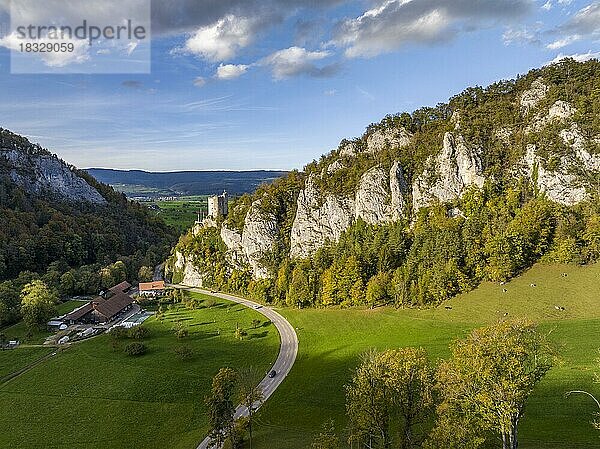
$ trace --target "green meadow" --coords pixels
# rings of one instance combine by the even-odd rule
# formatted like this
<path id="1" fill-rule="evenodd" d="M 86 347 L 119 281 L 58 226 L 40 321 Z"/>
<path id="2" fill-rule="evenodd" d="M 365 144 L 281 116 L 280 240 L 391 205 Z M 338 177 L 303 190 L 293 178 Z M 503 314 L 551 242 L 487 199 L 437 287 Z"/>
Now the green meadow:
<path id="1" fill-rule="evenodd" d="M 213 307 L 191 310 L 180 307 L 166 311 L 163 322 L 151 317 L 146 323 L 151 335 L 144 341 L 149 351 L 140 357 L 126 356 L 121 348 L 112 348 L 110 336 L 104 335 L 71 346 L 7 382 L 0 383 L 0 448 L 76 448 L 97 449 L 130 447 L 141 448 L 192 448 L 202 440 L 208 429 L 202 401 L 209 392 L 212 376 L 223 366 L 238 367 L 253 366 L 264 372 L 275 360 L 279 345 L 279 337 L 276 328 L 255 311 L 218 299 Z M 0 353 L 0 375 L 19 368 L 46 354 L 32 354 L 27 347 Z M 181 360 L 175 352 L 176 347 L 186 345 L 194 352 L 191 360 Z M 178 339 L 173 330 L 178 320 L 189 330 L 188 338 Z M 237 324 L 249 331 L 244 341 L 236 340 L 234 333 Z M 253 330 L 250 322 L 259 318 L 262 324 Z"/>
<path id="2" fill-rule="evenodd" d="M 383 349 L 410 346 L 420 346 L 426 348 L 432 360 L 449 356 L 448 344 L 454 339 L 466 335 L 471 329 L 505 318 L 528 318 L 537 321 L 555 344 L 559 357 L 555 366 L 539 385 L 530 401 L 520 427 L 520 448 L 600 448 L 600 432 L 593 429 L 590 423 L 596 410 L 592 401 L 582 395 L 564 399 L 565 391 L 582 388 L 600 395 L 600 384 L 593 383 L 594 373 L 600 371 L 598 362 L 600 343 L 600 265 L 585 267 L 537 265 L 522 276 L 503 286 L 488 283 L 469 293 L 457 297 L 437 308 L 424 310 L 396 310 L 389 308 L 370 310 L 301 310 L 285 309 L 281 312 L 296 327 L 299 338 L 299 355 L 295 366 L 288 378 L 261 410 L 256 448 L 308 448 L 314 435 L 326 420 L 333 418 L 342 436 L 346 425 L 344 387 L 349 381 L 362 353 L 371 348 Z"/>
<path id="3" fill-rule="evenodd" d="M 600 446 L 600 433 L 591 427 L 595 405 L 585 396 L 563 397 L 569 389 L 585 389 L 600 395 L 600 385 L 594 383 L 594 374 L 599 371 L 600 325 L 600 265 L 584 267 L 538 265 L 506 285 L 487 283 L 434 309 L 339 309 L 279 310 L 295 326 L 299 339 L 299 355 L 292 372 L 257 415 L 255 449 L 306 449 L 324 421 L 333 418 L 342 437 L 346 423 L 344 408 L 344 385 L 349 381 L 362 353 L 371 348 L 381 349 L 408 346 L 423 346 L 434 362 L 449 355 L 448 343 L 476 327 L 507 318 L 528 318 L 537 321 L 555 344 L 558 356 L 555 366 L 538 386 L 530 400 L 520 427 L 520 448 L 596 448 Z M 279 341 L 276 329 L 269 323 L 252 330 L 250 324 L 255 317 L 265 321 L 256 311 L 218 299 L 216 306 L 194 310 L 179 308 L 167 311 L 163 323 L 153 318 L 145 325 L 152 331 L 147 341 L 148 353 L 138 358 L 127 357 L 120 349 L 113 350 L 108 336 L 101 336 L 73 346 L 48 358 L 30 370 L 0 385 L 0 426 L 11 431 L 0 433 L 0 448 L 194 448 L 208 431 L 203 400 L 209 390 L 211 377 L 221 367 L 254 366 L 265 372 L 276 357 Z M 0 353 L 0 377 L 47 355 L 46 348 L 22 348 Z M 179 319 L 191 330 L 188 339 L 178 340 L 171 329 Z M 189 345 L 195 354 L 190 361 L 180 361 L 174 351 L 178 345 Z M 237 323 L 249 331 L 249 337 L 242 342 L 233 338 Z"/>

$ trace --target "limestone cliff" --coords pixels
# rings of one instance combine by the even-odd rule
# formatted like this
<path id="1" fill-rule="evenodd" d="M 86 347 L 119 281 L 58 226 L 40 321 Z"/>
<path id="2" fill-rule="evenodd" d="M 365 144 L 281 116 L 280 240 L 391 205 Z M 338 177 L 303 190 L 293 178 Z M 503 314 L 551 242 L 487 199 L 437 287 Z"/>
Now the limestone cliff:
<path id="1" fill-rule="evenodd" d="M 80 177 L 63 162 L 54 155 L 42 153 L 38 154 L 29 154 L 14 149 L 0 148 L 0 157 L 8 163 L 10 179 L 29 193 L 38 195 L 45 194 L 51 194 L 61 199 L 76 202 L 87 202 L 95 204 L 105 204 L 106 201 L 97 190 Z"/>
<path id="2" fill-rule="evenodd" d="M 413 209 L 416 211 L 423 207 L 429 206 L 433 201 L 437 200 L 443 203 L 452 201 L 461 197 L 467 187 L 474 185 L 480 188 L 483 187 L 484 181 L 482 164 L 478 150 L 469 148 L 461 136 L 448 132 L 443 137 L 443 147 L 440 154 L 429 158 L 426 162 L 424 171 L 415 181 L 412 188 Z"/>

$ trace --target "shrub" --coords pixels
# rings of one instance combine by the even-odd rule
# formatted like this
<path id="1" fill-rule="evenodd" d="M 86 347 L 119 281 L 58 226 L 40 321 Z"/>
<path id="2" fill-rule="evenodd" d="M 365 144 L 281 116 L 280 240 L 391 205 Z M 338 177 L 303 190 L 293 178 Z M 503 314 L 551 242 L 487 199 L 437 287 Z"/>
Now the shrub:
<path id="1" fill-rule="evenodd" d="M 128 334 L 129 338 L 140 340 L 142 340 L 147 337 L 148 337 L 149 333 L 149 329 L 145 327 L 141 326 L 135 326 L 137 327 L 133 327 L 128 330 Z"/>
<path id="2" fill-rule="evenodd" d="M 187 337 L 189 335 L 189 331 L 188 330 L 184 328 L 181 328 L 176 331 L 176 334 L 175 334 L 178 339 L 182 339 Z"/>
<path id="3" fill-rule="evenodd" d="M 190 359 L 193 357 L 193 353 L 192 349 L 188 346 L 184 345 L 185 346 L 179 346 L 174 349 L 175 354 L 179 357 L 180 360 L 185 361 Z"/>
<path id="4" fill-rule="evenodd" d="M 126 354 L 130 356 L 139 356 L 144 354 L 147 350 L 147 348 L 145 344 L 137 342 L 133 342 L 125 346 L 124 350 L 125 354 Z"/>
<path id="5" fill-rule="evenodd" d="M 112 328 L 109 333 L 110 337 L 115 340 L 122 340 L 128 338 L 129 334 L 128 330 L 123 327 L 119 326 Z"/>

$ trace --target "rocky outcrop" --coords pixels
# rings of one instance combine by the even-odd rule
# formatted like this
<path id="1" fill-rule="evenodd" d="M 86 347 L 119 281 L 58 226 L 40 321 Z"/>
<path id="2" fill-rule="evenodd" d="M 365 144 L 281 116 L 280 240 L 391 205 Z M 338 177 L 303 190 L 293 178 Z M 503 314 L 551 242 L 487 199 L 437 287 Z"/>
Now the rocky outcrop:
<path id="1" fill-rule="evenodd" d="M 376 166 L 364 173 L 360 180 L 355 197 L 354 206 L 354 218 L 361 218 L 366 222 L 370 224 L 377 224 L 390 221 L 392 217 L 391 210 L 391 202 L 390 193 L 388 187 L 388 174 L 381 166 Z"/>
<path id="2" fill-rule="evenodd" d="M 560 167 L 556 170 L 552 171 L 545 168 L 543 159 L 536 155 L 536 149 L 535 145 L 529 144 L 523 160 L 525 174 L 532 179 L 539 191 L 546 195 L 547 198 L 557 203 L 569 206 L 576 204 L 584 200 L 587 196 L 586 189 L 577 182 L 577 177 L 567 172 L 566 167 L 568 163 L 565 159 L 561 160 Z"/>
<path id="3" fill-rule="evenodd" d="M 297 202 L 297 210 L 291 232 L 291 241 L 290 256 L 302 258 L 310 256 L 327 241 L 337 241 L 343 231 L 349 227 L 354 216 L 354 202 L 351 198 L 334 195 L 328 195 L 323 199 L 314 183 L 313 177 L 309 177 L 304 190 L 300 192 Z"/>
<path id="4" fill-rule="evenodd" d="M 272 250 L 278 236 L 278 224 L 275 216 L 265 212 L 260 209 L 260 200 L 256 200 L 251 206 L 245 218 L 245 223 L 241 238 L 241 245 L 246 259 L 252 270 L 254 276 L 259 279 L 265 278 L 269 277 L 269 272 L 263 265 L 262 260 L 265 255 Z M 236 237 L 229 242 L 233 244 Z"/>
<path id="5" fill-rule="evenodd" d="M 9 175 L 11 180 L 29 193 L 38 195 L 43 194 L 52 194 L 63 200 L 74 202 L 87 202 L 95 204 L 106 204 L 106 201 L 99 192 L 82 178 L 78 176 L 62 161 L 53 155 L 43 154 L 28 154 L 12 149 L 0 149 L 0 157 L 6 159 L 9 166 Z"/>
<path id="6" fill-rule="evenodd" d="M 395 161 L 392 165 L 389 175 L 390 181 L 391 203 L 391 217 L 392 221 L 399 220 L 408 216 L 407 204 L 408 206 L 407 197 L 410 190 L 407 182 L 405 178 L 403 169 L 399 162 Z"/>
<path id="7" fill-rule="evenodd" d="M 586 146 L 586 142 L 581 132 L 576 124 L 572 124 L 570 128 L 562 130 L 560 133 L 561 138 L 565 144 L 573 149 L 576 160 L 574 163 L 578 161 L 583 169 L 591 171 L 600 171 L 600 154 L 592 154 L 587 151 Z"/>
<path id="8" fill-rule="evenodd" d="M 467 147 L 462 137 L 447 132 L 444 137 L 442 150 L 440 154 L 429 158 L 426 163 L 426 169 L 415 181 L 412 186 L 413 202 L 413 209 L 416 211 L 423 207 L 427 207 L 437 200 L 443 203 L 452 201 L 461 197 L 467 187 L 473 185 L 482 188 L 484 181 L 482 163 L 478 152 Z"/>
<path id="9" fill-rule="evenodd" d="M 202 274 L 195 265 L 193 261 L 193 257 L 191 256 L 186 257 L 181 252 L 177 251 L 175 254 L 174 271 L 182 274 L 182 277 L 180 283 L 187 286 L 194 287 L 203 287 L 203 278 Z"/>
<path id="10" fill-rule="evenodd" d="M 401 148 L 407 146 L 410 142 L 411 135 L 403 128 L 391 129 L 379 129 L 375 131 L 367 137 L 367 144 L 365 152 L 371 154 L 375 154 L 387 148 Z"/>
<path id="11" fill-rule="evenodd" d="M 548 91 L 548 87 L 545 85 L 541 79 L 537 79 L 531 84 L 530 88 L 522 93 L 520 99 L 520 105 L 522 113 L 527 113 L 538 105 L 538 103 L 544 99 Z"/>
<path id="12" fill-rule="evenodd" d="M 360 217 L 369 224 L 381 224 L 401 219 L 407 215 L 407 197 L 409 190 L 400 164 L 396 161 L 388 172 L 378 165 L 365 172 L 360 180 L 354 197 L 327 194 L 323 195 L 319 192 L 314 183 L 314 177 L 309 178 L 304 189 L 298 197 L 297 210 L 291 233 L 291 257 L 308 257 L 321 247 L 328 241 L 335 242 L 354 220 Z"/>

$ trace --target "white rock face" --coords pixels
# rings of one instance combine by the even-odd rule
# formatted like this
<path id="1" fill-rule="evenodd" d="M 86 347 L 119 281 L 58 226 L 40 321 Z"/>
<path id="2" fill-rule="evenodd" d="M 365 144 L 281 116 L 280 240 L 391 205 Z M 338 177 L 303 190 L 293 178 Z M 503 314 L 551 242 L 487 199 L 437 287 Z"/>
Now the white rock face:
<path id="1" fill-rule="evenodd" d="M 407 206 L 407 201 L 406 199 L 409 192 L 409 187 L 404 176 L 403 170 L 399 162 L 395 161 L 392 166 L 389 173 L 391 197 L 391 209 L 392 221 L 396 221 L 406 217 L 408 215 Z"/>
<path id="2" fill-rule="evenodd" d="M 530 88 L 522 93 L 520 100 L 521 111 L 525 113 L 529 112 L 531 109 L 535 108 L 540 101 L 544 99 L 548 91 L 548 87 L 545 85 L 541 79 L 536 79 L 532 84 Z"/>
<path id="3" fill-rule="evenodd" d="M 201 273 L 195 266 L 191 257 L 186 257 L 178 251 L 176 253 L 176 258 L 174 266 L 175 270 L 182 271 L 183 278 L 182 276 L 181 284 L 192 287 L 203 287 L 203 278 Z"/>
<path id="4" fill-rule="evenodd" d="M 548 117 L 552 120 L 565 120 L 570 118 L 577 112 L 576 109 L 567 102 L 558 100 L 551 106 L 549 110 Z"/>
<path id="5" fill-rule="evenodd" d="M 343 157 L 352 157 L 356 155 L 359 151 L 358 146 L 355 142 L 349 142 L 342 146 L 339 151 L 339 155 Z"/>
<path id="6" fill-rule="evenodd" d="M 442 202 L 449 202 L 461 197 L 467 187 L 474 184 L 479 188 L 483 187 L 484 181 L 482 163 L 478 152 L 468 148 L 461 136 L 456 137 L 449 132 L 444 135 L 443 148 L 440 154 L 434 157 L 430 157 L 426 163 L 426 169 L 415 181 L 412 186 L 413 198 L 413 210 L 417 211 L 421 208 L 429 206 L 436 200 Z"/>
<path id="7" fill-rule="evenodd" d="M 13 182 L 31 193 L 38 194 L 49 192 L 67 201 L 82 202 L 87 202 L 95 204 L 106 204 L 106 201 L 98 191 L 77 175 L 64 163 L 55 156 L 43 155 L 29 155 L 19 151 L 7 149 L 0 149 L 0 156 L 6 159 L 11 166 L 10 175 Z"/>
<path id="8" fill-rule="evenodd" d="M 367 137 L 367 147 L 365 152 L 371 154 L 375 154 L 383 150 L 388 147 L 393 148 L 401 148 L 407 146 L 410 142 L 411 135 L 403 128 L 399 128 L 397 129 L 385 129 L 387 130 L 379 129 Z"/>
<path id="9" fill-rule="evenodd" d="M 312 177 L 307 180 L 305 189 L 300 192 L 297 203 L 297 210 L 291 232 L 291 244 L 290 257 L 295 258 L 301 258 L 308 257 L 324 244 L 326 240 L 337 241 L 343 231 L 350 227 L 354 214 L 354 201 L 350 198 L 333 195 L 328 195 L 323 199 L 314 185 Z"/>
<path id="10" fill-rule="evenodd" d="M 381 224 L 401 219 L 406 216 L 408 187 L 400 164 L 395 162 L 388 173 L 380 166 L 375 166 L 364 173 L 359 182 L 354 198 L 335 195 L 321 195 L 314 185 L 313 177 L 309 178 L 304 189 L 298 197 L 297 210 L 291 233 L 291 257 L 305 258 L 313 254 L 328 241 L 335 242 L 356 218 L 360 217 L 370 224 Z"/>
<path id="11" fill-rule="evenodd" d="M 388 183 L 388 173 L 379 166 L 376 166 L 364 173 L 360 180 L 355 197 L 354 208 L 354 218 L 361 218 L 366 222 L 370 224 L 377 224 L 387 222 L 392 219 L 390 193 L 387 187 Z"/>
<path id="12" fill-rule="evenodd" d="M 566 145 L 571 147 L 574 151 L 576 159 L 582 164 L 584 169 L 592 171 L 600 171 L 600 154 L 591 154 L 586 150 L 584 137 L 576 124 L 573 124 L 569 129 L 565 129 L 560 132 L 560 136 Z"/>
<path id="13" fill-rule="evenodd" d="M 241 238 L 241 246 L 254 275 L 258 279 L 269 278 L 269 271 L 262 265 L 261 260 L 266 253 L 272 250 L 278 234 L 278 226 L 275 216 L 263 213 L 260 209 L 260 200 L 256 200 L 251 206 L 245 218 L 245 222 L 243 232 Z"/>
<path id="14" fill-rule="evenodd" d="M 328 166 L 326 170 L 326 174 L 329 175 L 333 174 L 343 168 L 344 168 L 344 166 L 341 162 L 336 160 Z"/>
<path id="15" fill-rule="evenodd" d="M 577 177 L 564 171 L 567 161 L 561 160 L 561 167 L 556 171 L 550 171 L 545 169 L 542 165 L 542 159 L 536 155 L 536 149 L 535 145 L 529 144 L 523 161 L 526 175 L 532 178 L 536 183 L 538 189 L 546 195 L 548 199 L 557 203 L 569 206 L 576 204 L 584 200 L 587 196 L 586 189 L 577 183 Z"/>
<path id="16" fill-rule="evenodd" d="M 241 268 L 247 262 L 247 258 L 243 250 L 242 241 L 242 235 L 236 231 L 228 228 L 225 224 L 221 227 L 220 234 L 222 240 L 228 248 L 227 255 L 228 261 L 237 268 Z"/>

